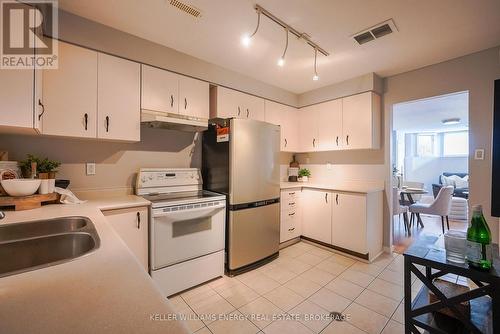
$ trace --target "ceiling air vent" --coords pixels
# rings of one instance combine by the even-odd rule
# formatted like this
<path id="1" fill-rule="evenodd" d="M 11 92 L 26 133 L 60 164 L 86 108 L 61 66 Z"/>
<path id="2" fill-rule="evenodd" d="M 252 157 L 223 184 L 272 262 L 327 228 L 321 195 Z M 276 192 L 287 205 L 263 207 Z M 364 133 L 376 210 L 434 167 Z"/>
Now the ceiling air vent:
<path id="1" fill-rule="evenodd" d="M 369 32 L 367 32 L 354 36 L 354 38 L 360 45 L 371 41 L 375 39 L 373 35 Z"/>
<path id="2" fill-rule="evenodd" d="M 392 19 L 390 19 L 362 31 L 358 33 L 353 36 L 354 40 L 360 45 L 374 40 L 380 38 L 384 36 L 398 31 Z"/>
<path id="3" fill-rule="evenodd" d="M 170 0 L 170 5 L 171 5 L 184 12 L 188 14 L 197 18 L 201 17 L 202 11 L 197 8 L 189 4 L 187 4 L 181 1 L 175 0 Z"/>

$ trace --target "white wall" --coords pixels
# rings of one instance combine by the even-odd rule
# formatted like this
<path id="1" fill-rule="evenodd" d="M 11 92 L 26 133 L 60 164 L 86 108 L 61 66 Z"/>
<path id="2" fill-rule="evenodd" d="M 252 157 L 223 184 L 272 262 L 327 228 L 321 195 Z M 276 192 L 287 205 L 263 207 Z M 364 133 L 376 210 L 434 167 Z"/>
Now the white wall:
<path id="1" fill-rule="evenodd" d="M 498 224 L 498 219 L 490 216 L 491 208 L 491 162 L 494 80 L 500 78 L 500 47 L 490 49 L 387 78 L 385 79 L 384 114 L 385 141 L 391 146 L 392 128 L 392 118 L 393 106 L 398 103 L 462 91 L 469 91 L 469 130 L 470 134 L 469 147 L 470 156 L 468 161 L 470 178 L 470 204 L 483 204 L 484 212 L 495 241 L 499 241 Z M 391 194 L 387 194 L 389 203 L 385 216 L 385 241 L 391 238 Z M 386 189 L 391 189 L 391 150 L 389 146 L 385 150 L 385 165 L 387 166 Z M 477 148 L 485 149 L 485 160 L 474 160 L 472 152 Z"/>
<path id="2" fill-rule="evenodd" d="M 423 182 L 426 190 L 432 195 L 432 184 L 437 184 L 439 180 L 439 176 L 444 172 L 449 172 L 468 173 L 468 157 L 424 157 L 413 156 L 405 158 L 405 180 L 410 181 Z"/>

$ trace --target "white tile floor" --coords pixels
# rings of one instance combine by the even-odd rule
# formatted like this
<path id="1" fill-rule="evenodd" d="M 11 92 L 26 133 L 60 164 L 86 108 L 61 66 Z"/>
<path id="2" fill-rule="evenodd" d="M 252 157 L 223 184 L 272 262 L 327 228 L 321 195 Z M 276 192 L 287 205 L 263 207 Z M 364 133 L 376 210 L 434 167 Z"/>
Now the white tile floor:
<path id="1" fill-rule="evenodd" d="M 280 257 L 272 262 L 250 272 L 231 278 L 226 276 L 178 295 L 170 299 L 176 312 L 190 318 L 187 325 L 193 333 L 331 333 L 404 333 L 403 306 L 403 256 L 395 254 L 383 254 L 371 264 L 360 262 L 308 243 L 301 242 L 280 250 Z M 328 315 L 332 310 L 351 316 L 346 322 L 332 321 L 321 315 Z M 420 287 L 419 282 L 414 282 L 413 291 L 418 291 Z M 219 315 L 227 315 L 221 320 Z"/>

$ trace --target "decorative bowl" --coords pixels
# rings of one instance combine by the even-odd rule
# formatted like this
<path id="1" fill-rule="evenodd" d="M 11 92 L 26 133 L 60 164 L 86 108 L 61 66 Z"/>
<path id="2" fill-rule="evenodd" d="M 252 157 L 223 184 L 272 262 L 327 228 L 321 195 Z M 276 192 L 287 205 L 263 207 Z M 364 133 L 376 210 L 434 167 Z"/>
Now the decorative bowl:
<path id="1" fill-rule="evenodd" d="M 36 193 L 41 183 L 41 179 L 8 179 L 6 180 L 1 180 L 1 185 L 7 194 L 14 197 L 25 196 L 34 195 L 32 194 Z"/>

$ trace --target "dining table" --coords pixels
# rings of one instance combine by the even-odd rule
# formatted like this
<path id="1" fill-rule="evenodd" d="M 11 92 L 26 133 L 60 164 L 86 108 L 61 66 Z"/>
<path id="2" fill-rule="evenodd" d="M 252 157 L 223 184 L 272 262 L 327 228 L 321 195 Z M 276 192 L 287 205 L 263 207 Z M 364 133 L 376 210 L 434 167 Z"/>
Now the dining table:
<path id="1" fill-rule="evenodd" d="M 424 195 L 429 193 L 425 189 L 421 188 L 402 187 L 399 191 L 400 195 L 400 204 L 406 206 L 410 207 L 412 205 L 416 203 L 416 202 L 413 197 L 415 195 Z M 417 223 L 420 227 L 424 227 L 422 220 L 419 213 L 415 213 L 416 219 L 417 219 Z M 412 223 L 413 219 L 410 219 L 408 231 L 409 234 L 411 234 L 410 230 Z"/>

